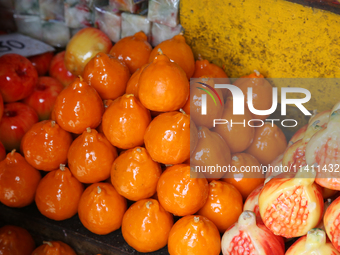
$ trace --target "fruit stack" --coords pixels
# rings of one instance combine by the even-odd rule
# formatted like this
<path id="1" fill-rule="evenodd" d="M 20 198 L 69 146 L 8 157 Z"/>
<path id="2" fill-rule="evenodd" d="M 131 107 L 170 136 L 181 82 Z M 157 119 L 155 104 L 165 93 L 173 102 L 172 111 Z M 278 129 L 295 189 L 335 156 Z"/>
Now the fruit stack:
<path id="1" fill-rule="evenodd" d="M 65 51 L 55 55 L 48 53 L 30 59 L 14 54 L 3 55 L 0 59 L 0 141 L 5 145 L 0 148 L 0 202 L 9 207 L 22 208 L 34 202 L 42 215 L 56 221 L 66 220 L 77 214 L 82 224 L 90 231 L 98 235 L 105 235 L 120 228 L 125 241 L 137 251 L 145 253 L 156 251 L 166 246 L 170 255 L 197 254 L 302 254 L 339 254 L 338 229 L 340 198 L 335 199 L 340 188 L 336 173 L 339 162 L 339 103 L 331 110 L 314 115 L 307 126 L 300 129 L 288 143 L 281 129 L 272 122 L 263 122 L 268 116 L 253 115 L 246 106 L 244 116 L 233 115 L 233 99 L 227 90 L 214 88 L 214 78 L 223 78 L 228 82 L 228 76 L 223 69 L 201 58 L 195 61 L 193 53 L 182 35 L 177 35 L 153 48 L 142 31 L 122 39 L 112 46 L 111 41 L 101 30 L 85 27 L 70 40 Z M 28 232 L 10 225 L 0 229 L 0 247 L 10 247 L 12 254 L 46 254 L 50 250 L 68 250 L 68 254 L 76 254 L 69 246 L 56 240 L 45 242 L 32 253 L 34 246 Z M 272 87 L 258 71 L 236 80 L 233 84 L 243 91 L 251 86 L 253 93 L 253 106 L 260 111 L 272 106 Z M 286 173 L 255 171 L 248 176 L 240 170 L 245 167 L 261 170 L 262 166 L 275 166 L 286 166 L 291 170 Z M 232 167 L 235 171 L 214 173 L 196 170 L 217 164 Z M 247 123 L 255 118 L 258 122 L 251 125 L 213 125 L 214 118 Z M 214 96 L 206 98 L 208 115 L 201 115 L 203 95 L 207 93 L 207 88 L 212 89 Z M 301 237 L 286 251 L 284 241 Z M 331 197 L 325 207 L 323 201 Z M 50 77 L 44 76 L 48 70 Z"/>

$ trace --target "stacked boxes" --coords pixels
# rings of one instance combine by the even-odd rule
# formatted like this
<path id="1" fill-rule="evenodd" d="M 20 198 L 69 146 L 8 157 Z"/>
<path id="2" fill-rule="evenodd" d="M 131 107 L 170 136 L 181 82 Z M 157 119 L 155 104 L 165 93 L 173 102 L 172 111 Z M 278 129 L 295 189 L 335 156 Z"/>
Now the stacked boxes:
<path id="1" fill-rule="evenodd" d="M 179 22 L 179 0 L 0 0 L 0 9 L 6 10 L 12 16 L 17 28 L 17 31 L 21 33 L 43 41 L 55 47 L 65 47 L 70 39 L 76 32 L 85 27 L 94 26 L 106 33 L 113 42 L 117 42 L 121 38 L 135 34 L 136 32 L 143 31 L 148 37 L 150 43 L 154 46 L 165 40 L 169 39 L 183 30 Z M 7 25 L 1 24 L 0 28 L 4 30 L 14 30 Z"/>

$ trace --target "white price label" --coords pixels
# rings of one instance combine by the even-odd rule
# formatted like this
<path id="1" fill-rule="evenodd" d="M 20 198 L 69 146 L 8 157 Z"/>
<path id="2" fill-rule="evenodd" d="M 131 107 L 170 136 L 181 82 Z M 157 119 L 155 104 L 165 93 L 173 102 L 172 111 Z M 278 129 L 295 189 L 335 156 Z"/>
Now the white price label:
<path id="1" fill-rule="evenodd" d="M 47 52 L 54 51 L 54 47 L 51 46 L 45 43 L 27 36 L 17 33 L 12 34 L 0 35 L 0 56 L 10 53 L 15 53 L 23 56 L 28 57 L 40 54 Z"/>

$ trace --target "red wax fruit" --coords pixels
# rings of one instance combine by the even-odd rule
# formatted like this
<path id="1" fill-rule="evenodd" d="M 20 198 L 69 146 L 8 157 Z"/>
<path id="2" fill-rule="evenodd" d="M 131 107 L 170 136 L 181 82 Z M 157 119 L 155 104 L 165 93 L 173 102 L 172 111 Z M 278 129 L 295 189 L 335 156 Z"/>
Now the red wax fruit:
<path id="1" fill-rule="evenodd" d="M 222 249 L 223 255 L 231 254 L 236 255 L 252 254 L 271 255 L 284 255 L 284 242 L 282 237 L 276 236 L 267 228 L 266 228 L 262 222 L 256 221 L 256 217 L 254 212 L 248 211 L 244 211 L 240 216 L 237 223 L 230 227 L 224 234 L 222 238 Z"/>
<path id="2" fill-rule="evenodd" d="M 15 149 L 19 151 L 21 140 L 25 133 L 30 129 L 32 125 L 38 122 L 38 116 L 35 110 L 31 107 L 23 103 L 17 102 L 5 104 L 4 114 L 0 122 L 0 140 L 4 145 L 6 150 L 9 151 Z"/>
<path id="3" fill-rule="evenodd" d="M 54 55 L 53 52 L 45 52 L 45 53 L 33 56 L 28 58 L 36 69 L 38 73 L 39 76 L 44 76 L 47 72 L 49 69 L 51 61 Z"/>
<path id="4" fill-rule="evenodd" d="M 64 61 L 65 51 L 62 51 L 54 56 L 51 62 L 49 69 L 49 75 L 54 78 L 61 82 L 65 87 L 75 80 L 76 76 L 66 69 L 65 63 Z"/>
<path id="5" fill-rule="evenodd" d="M 14 102 L 22 99 L 26 97 L 31 94 L 38 79 L 38 74 L 35 68 L 30 61 L 26 58 L 20 55 L 16 54 L 6 54 L 0 57 L 0 93 L 2 94 L 4 102 Z"/>
<path id="6" fill-rule="evenodd" d="M 4 160 L 6 157 L 6 151 L 4 146 L 0 141 L 0 161 Z"/>
<path id="7" fill-rule="evenodd" d="M 56 79 L 51 77 L 43 76 L 45 77 L 39 77 L 38 81 L 34 89 L 33 93 L 24 99 L 23 102 L 28 105 L 35 109 L 38 114 L 40 121 L 49 119 L 56 99 L 59 94 L 64 88 L 63 84 Z"/>
<path id="8" fill-rule="evenodd" d="M 4 106 L 3 99 L 1 93 L 0 94 L 0 122 L 3 114 Z"/>

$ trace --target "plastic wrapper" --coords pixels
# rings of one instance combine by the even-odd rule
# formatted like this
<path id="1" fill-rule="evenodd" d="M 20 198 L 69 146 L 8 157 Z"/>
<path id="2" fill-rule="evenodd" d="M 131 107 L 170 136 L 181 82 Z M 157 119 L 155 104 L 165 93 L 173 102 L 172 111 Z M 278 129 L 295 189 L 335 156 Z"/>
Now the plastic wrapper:
<path id="1" fill-rule="evenodd" d="M 39 0 L 14 0 L 14 4 L 16 13 L 21 14 L 38 15 L 40 14 L 39 5 Z"/>
<path id="2" fill-rule="evenodd" d="M 179 0 L 149 0 L 148 14 L 148 18 L 150 21 L 158 23 L 172 27 L 176 27 L 179 23 L 178 13 L 179 7 Z"/>
<path id="3" fill-rule="evenodd" d="M 72 6 L 76 5 L 77 4 L 84 4 L 88 6 L 89 8 L 93 8 L 95 6 L 101 6 L 108 5 L 109 0 L 64 0 L 63 2 L 68 4 Z"/>
<path id="4" fill-rule="evenodd" d="M 121 30 L 121 38 L 125 38 L 124 37 L 133 35 L 138 32 L 142 31 L 146 34 L 148 38 L 151 38 L 151 23 L 147 18 L 146 16 L 139 15 L 127 13 L 122 13 L 121 15 L 122 19 Z"/>
<path id="5" fill-rule="evenodd" d="M 39 16 L 30 15 L 26 15 L 14 14 L 14 18 L 17 28 L 18 32 L 31 37 L 34 38 L 41 40 L 42 36 L 42 28 L 41 21 Z"/>
<path id="6" fill-rule="evenodd" d="M 78 0 L 64 0 L 64 3 L 69 5 L 72 6 L 73 6 L 80 3 L 82 1 Z"/>
<path id="7" fill-rule="evenodd" d="M 71 37 L 72 37 L 78 32 L 82 29 L 84 28 L 70 28 Z"/>
<path id="8" fill-rule="evenodd" d="M 162 42 L 166 40 L 170 39 L 176 35 L 177 35 L 183 31 L 183 29 L 181 25 L 180 24 L 175 27 L 171 27 L 163 25 L 156 23 L 152 23 L 151 36 L 151 42 L 152 46 L 156 46 Z"/>
<path id="9" fill-rule="evenodd" d="M 109 5 L 112 7 L 117 9 L 121 11 L 126 11 L 132 13 L 137 13 L 141 8 L 141 3 L 145 1 L 146 0 L 109 0 Z"/>
<path id="10" fill-rule="evenodd" d="M 95 7 L 95 26 L 105 33 L 113 42 L 118 42 L 120 38 L 121 30 L 121 13 L 119 12 L 115 9 L 110 6 L 107 6 L 103 7 Z"/>
<path id="11" fill-rule="evenodd" d="M 70 39 L 71 38 L 70 34 L 70 30 L 63 22 L 59 22 L 51 21 L 49 22 L 42 22 L 42 40 L 47 43 L 53 46 L 60 47 L 65 47 Z"/>
<path id="12" fill-rule="evenodd" d="M 71 5 L 67 3 L 64 3 L 64 9 L 65 23 L 68 27 L 73 28 L 79 28 L 84 27 L 91 26 L 93 22 L 93 13 L 89 6 L 84 3 L 79 3 L 75 5 Z"/>
<path id="13" fill-rule="evenodd" d="M 92 6 L 93 8 L 96 7 L 104 7 L 109 5 L 109 0 L 84 0 L 88 2 L 88 5 Z"/>
<path id="14" fill-rule="evenodd" d="M 40 12 L 40 16 L 42 20 L 60 20 L 60 21 L 64 20 L 64 1 L 62 0 L 39 0 Z"/>

